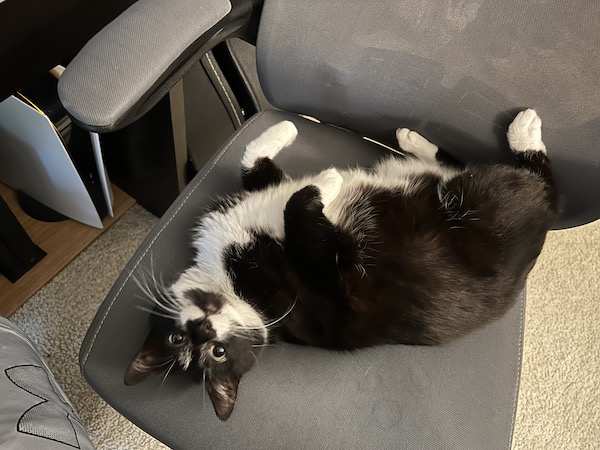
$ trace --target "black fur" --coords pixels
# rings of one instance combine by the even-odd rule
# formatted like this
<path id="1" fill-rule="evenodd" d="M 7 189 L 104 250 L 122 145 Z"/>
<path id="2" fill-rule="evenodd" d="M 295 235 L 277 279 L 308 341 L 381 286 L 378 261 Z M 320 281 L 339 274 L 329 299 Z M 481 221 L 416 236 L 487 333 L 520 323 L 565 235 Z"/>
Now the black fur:
<path id="1" fill-rule="evenodd" d="M 285 176 L 282 170 L 274 164 L 272 160 L 268 158 L 259 158 L 255 163 L 254 167 L 250 169 L 243 169 L 242 181 L 243 187 L 247 191 L 251 192 L 267 188 L 268 186 L 275 185 L 284 179 Z"/>
<path id="2" fill-rule="evenodd" d="M 249 244 L 232 243 L 215 257 L 213 245 L 207 256 L 213 264 L 222 264 L 235 295 L 227 288 L 222 295 L 189 288 L 190 280 L 186 279 L 184 300 L 203 312 L 190 316 L 181 330 L 174 321 L 156 316 L 146 343 L 127 371 L 126 382 L 134 383 L 164 369 L 165 361 L 192 353 L 191 370 L 201 368 L 196 376 L 206 379 L 206 386 L 218 416 L 225 421 L 233 409 L 241 376 L 250 369 L 265 340 L 281 339 L 295 343 L 345 351 L 380 344 L 436 345 L 446 343 L 502 316 L 517 298 L 551 228 L 559 214 L 559 198 L 555 188 L 549 159 L 543 151 L 514 152 L 516 165 L 463 165 L 438 149 L 436 160 L 423 162 L 438 167 L 416 173 L 416 184 L 356 184 L 358 191 L 338 201 L 345 221 L 326 216 L 318 181 L 298 188 L 287 200 L 283 212 L 283 239 L 261 229 L 244 229 L 251 237 Z M 289 177 L 269 158 L 259 158 L 252 169 L 242 169 L 242 182 L 246 191 L 218 200 L 208 213 L 224 214 L 251 195 L 263 195 L 262 189 L 277 189 L 278 183 L 289 183 Z M 235 314 L 248 316 L 248 303 L 258 321 L 266 320 L 262 327 L 232 326 L 231 334 L 221 331 L 223 342 L 219 342 L 209 319 L 236 305 L 245 306 L 228 319 L 235 322 Z M 173 292 L 164 296 L 169 312 L 179 304 Z M 210 349 L 220 345 L 228 357 L 211 359 Z M 182 344 L 172 345 L 172 333 L 182 333 Z M 259 199 L 272 201 L 268 195 Z M 269 215 L 269 220 L 281 220 Z"/>
<path id="3" fill-rule="evenodd" d="M 221 310 L 224 303 L 224 299 L 220 295 L 212 293 L 206 293 L 199 289 L 193 289 L 186 292 L 186 296 L 196 305 L 202 309 L 206 314 L 214 314 Z"/>
<path id="4" fill-rule="evenodd" d="M 278 330 L 282 338 L 298 343 L 337 349 L 350 349 L 384 343 L 439 344 L 453 339 L 503 314 L 512 304 L 524 286 L 526 277 L 541 249 L 546 232 L 554 222 L 557 213 L 555 205 L 543 194 L 554 189 L 544 180 L 524 169 L 501 166 L 473 166 L 446 184 L 443 194 L 448 196 L 447 208 L 441 208 L 434 177 L 427 179 L 423 187 L 411 196 L 388 190 L 368 193 L 379 236 L 363 244 L 364 273 L 359 267 L 357 243 L 330 223 L 323 214 L 317 190 L 310 185 L 293 195 L 285 210 L 286 239 L 282 246 L 267 236 L 258 236 L 251 247 L 235 250 L 235 258 L 226 259 L 240 297 L 251 299 L 268 318 L 280 318 L 295 300 L 296 304 Z"/>

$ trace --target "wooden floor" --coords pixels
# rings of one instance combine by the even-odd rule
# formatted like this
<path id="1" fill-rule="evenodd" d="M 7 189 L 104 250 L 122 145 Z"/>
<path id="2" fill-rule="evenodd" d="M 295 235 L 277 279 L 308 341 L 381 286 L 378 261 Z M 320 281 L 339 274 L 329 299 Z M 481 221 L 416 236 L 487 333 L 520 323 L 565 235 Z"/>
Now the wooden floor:
<path id="1" fill-rule="evenodd" d="M 19 205 L 14 191 L 0 183 L 0 194 L 31 238 L 33 242 L 48 254 L 16 282 L 12 283 L 0 274 L 0 315 L 6 317 L 10 316 L 36 292 L 48 282 L 105 230 L 123 215 L 136 201 L 113 184 L 114 200 L 114 218 L 106 217 L 103 221 L 104 229 L 97 229 L 69 219 L 62 222 L 41 222 L 25 214 Z"/>

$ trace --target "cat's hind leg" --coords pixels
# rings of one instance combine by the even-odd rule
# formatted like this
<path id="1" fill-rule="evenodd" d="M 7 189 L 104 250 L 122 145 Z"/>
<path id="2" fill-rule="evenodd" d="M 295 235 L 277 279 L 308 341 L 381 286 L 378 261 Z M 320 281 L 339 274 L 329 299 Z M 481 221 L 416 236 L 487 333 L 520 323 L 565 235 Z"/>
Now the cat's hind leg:
<path id="1" fill-rule="evenodd" d="M 552 181 L 552 172 L 545 144 L 542 140 L 542 133 L 541 129 L 542 123 L 540 118 L 536 111 L 532 109 L 528 109 L 518 113 L 513 122 L 508 126 L 507 137 L 510 148 L 520 165 L 526 169 L 548 181 Z"/>
<path id="2" fill-rule="evenodd" d="M 242 178 L 243 187 L 247 190 L 252 191 L 263 189 L 269 186 L 278 184 L 282 180 L 288 178 L 285 174 L 272 160 L 282 149 L 287 147 L 293 143 L 297 135 L 297 130 L 294 124 L 289 121 L 283 121 L 265 130 L 260 136 L 249 143 L 241 160 Z"/>
<path id="3" fill-rule="evenodd" d="M 537 151 L 546 154 L 547 152 L 546 147 L 542 140 L 541 128 L 542 124 L 541 119 L 535 110 L 531 109 L 527 109 L 519 112 L 508 128 L 507 135 L 509 145 L 512 151 L 516 153 L 520 153 L 528 151 Z"/>
<path id="4" fill-rule="evenodd" d="M 396 136 L 401 150 L 424 161 L 461 168 L 465 166 L 446 152 L 441 149 L 436 145 L 430 142 L 418 133 L 406 128 L 401 128 L 396 131 Z"/>

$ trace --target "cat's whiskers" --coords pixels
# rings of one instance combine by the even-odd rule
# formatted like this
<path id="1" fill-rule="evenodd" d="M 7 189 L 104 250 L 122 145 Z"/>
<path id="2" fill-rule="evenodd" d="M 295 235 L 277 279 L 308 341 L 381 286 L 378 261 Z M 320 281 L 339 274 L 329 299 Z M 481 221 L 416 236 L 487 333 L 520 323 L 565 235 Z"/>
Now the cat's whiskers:
<path id="1" fill-rule="evenodd" d="M 259 348 L 270 347 L 274 345 L 270 343 L 266 343 L 264 344 L 254 344 L 251 346 L 255 348 Z"/>
<path id="2" fill-rule="evenodd" d="M 339 267 L 339 250 L 335 255 L 335 260 L 336 266 L 338 273 L 340 276 L 342 275 Z"/>
<path id="3" fill-rule="evenodd" d="M 144 292 L 145 296 L 141 298 L 151 305 L 158 307 L 163 313 L 175 317 L 179 315 L 180 311 L 174 309 L 166 305 L 162 302 L 155 296 L 150 293 Z"/>
<path id="4" fill-rule="evenodd" d="M 154 277 L 153 278 L 155 281 L 155 286 L 158 292 L 164 300 L 166 302 L 170 305 L 172 305 L 176 310 L 182 306 L 178 300 L 174 295 L 172 291 L 165 285 L 163 278 L 162 273 L 159 273 L 159 281 L 158 285 Z"/>
<path id="5" fill-rule="evenodd" d="M 165 319 L 175 320 L 177 316 L 170 314 L 163 314 L 155 310 L 150 309 L 145 307 L 141 305 L 136 305 L 136 308 L 147 313 L 160 317 L 167 318 Z M 145 296 L 144 299 L 146 299 Z"/>
<path id="6" fill-rule="evenodd" d="M 161 384 L 161 388 L 162 386 L 166 380 L 168 376 L 173 368 L 176 362 L 176 360 L 174 357 L 173 360 L 171 364 L 166 372 L 165 376 L 164 376 L 162 381 Z"/>
<path id="7" fill-rule="evenodd" d="M 297 302 L 299 297 L 297 295 L 291 306 L 287 309 L 285 313 L 280 317 L 271 321 L 269 321 L 264 324 L 264 328 L 268 328 L 273 326 L 278 323 L 290 314 L 292 310 L 295 306 Z M 236 330 L 246 330 L 250 331 L 263 329 L 263 326 L 256 327 L 236 326 Z"/>
<path id="8" fill-rule="evenodd" d="M 268 328 L 273 326 L 281 321 L 287 317 L 291 312 L 295 306 L 298 300 L 299 296 L 297 294 L 292 304 L 284 314 L 279 318 L 265 324 L 265 327 Z"/>
<path id="9" fill-rule="evenodd" d="M 365 269 L 363 264 L 362 263 L 360 264 L 356 264 L 355 266 L 356 270 L 360 273 L 361 277 L 361 279 L 365 277 L 367 274 L 366 269 Z"/>
<path id="10" fill-rule="evenodd" d="M 205 399 L 206 395 L 206 369 L 204 369 L 202 370 L 202 374 L 203 390 L 202 388 L 203 394 L 203 408 L 206 408 L 206 403 Z"/>
<path id="11" fill-rule="evenodd" d="M 176 309 L 182 306 L 174 295 L 170 288 L 167 287 L 164 282 L 162 273 L 159 273 L 159 279 L 156 278 L 154 268 L 153 258 L 153 254 L 150 252 L 150 266 L 149 275 L 152 279 L 155 290 L 156 293 L 165 301 L 167 305 L 174 307 Z M 148 290 L 150 290 L 147 281 L 146 286 Z"/>
<path id="12" fill-rule="evenodd" d="M 259 364 L 259 362 L 257 357 L 250 349 L 249 352 L 254 358 L 256 362 L 257 367 Z"/>
<path id="13" fill-rule="evenodd" d="M 166 314 L 171 315 L 175 318 L 179 315 L 178 305 L 175 300 L 165 287 L 160 287 L 153 274 L 152 273 L 152 278 L 154 281 L 155 292 L 150 286 L 146 278 L 141 279 L 136 276 L 132 277 L 134 281 L 140 290 L 145 295 L 144 300 L 145 300 L 156 306 Z"/>
<path id="14" fill-rule="evenodd" d="M 469 217 L 467 216 L 473 215 L 479 211 L 477 210 L 473 210 L 469 209 L 461 215 L 459 215 L 461 211 L 458 211 L 454 212 L 452 216 L 448 218 L 447 217 L 447 221 L 462 221 L 466 220 L 473 221 L 477 221 L 480 219 L 476 217 Z"/>
<path id="15" fill-rule="evenodd" d="M 143 291 L 143 296 L 140 295 L 139 298 L 143 299 L 146 302 L 153 306 L 157 306 L 160 310 L 161 309 L 166 315 L 167 313 L 175 315 L 179 314 L 179 312 L 173 308 L 163 303 L 163 302 L 150 292 Z"/>
<path id="16" fill-rule="evenodd" d="M 137 366 L 144 369 L 145 370 L 153 370 L 158 369 L 167 365 L 174 361 L 174 357 L 172 357 L 161 363 L 153 364 L 147 364 L 141 361 L 141 360 L 136 362 Z"/>

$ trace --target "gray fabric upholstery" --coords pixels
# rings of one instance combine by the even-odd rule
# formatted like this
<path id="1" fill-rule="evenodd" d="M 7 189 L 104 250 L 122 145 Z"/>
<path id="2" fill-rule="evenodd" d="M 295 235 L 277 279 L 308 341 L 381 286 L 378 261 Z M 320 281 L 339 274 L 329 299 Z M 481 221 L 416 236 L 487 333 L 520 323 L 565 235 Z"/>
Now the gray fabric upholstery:
<path id="1" fill-rule="evenodd" d="M 245 145 L 269 126 L 283 119 L 294 120 L 300 132 L 297 141 L 276 159 L 293 177 L 330 166 L 369 165 L 387 151 L 349 132 L 319 124 L 282 112 L 269 110 L 252 118 L 193 180 L 136 253 L 98 312 L 80 352 L 82 370 L 88 381 L 115 409 L 173 448 L 277 448 L 510 449 L 520 372 L 524 295 L 503 319 L 442 348 L 386 346 L 349 353 L 335 353 L 283 344 L 267 348 L 258 365 L 243 378 L 235 411 L 226 423 L 218 421 L 203 388 L 176 374 L 128 388 L 123 384 L 124 371 L 148 332 L 147 314 L 139 309 L 143 296 L 133 279 L 159 273 L 167 284 L 191 263 L 190 232 L 198 215 L 211 198 L 240 188 L 239 163 Z M 461 159 L 471 161 L 502 161 L 509 157 L 505 140 L 506 128 L 518 109 L 536 107 L 544 122 L 544 136 L 567 207 L 559 227 L 581 224 L 600 217 L 600 88 L 598 2 L 567 3 L 477 0 L 446 2 L 419 0 L 386 0 L 373 3 L 360 0 L 266 0 L 257 44 L 259 72 L 267 97 L 277 108 L 307 114 L 392 144 L 397 126 L 411 127 Z"/>
<path id="2" fill-rule="evenodd" d="M 240 160 L 246 145 L 268 127 L 285 119 L 292 120 L 299 130 L 298 139 L 275 159 L 292 176 L 315 172 L 333 165 L 340 167 L 371 164 L 389 151 L 354 134 L 280 111 L 266 111 L 251 118 L 193 180 L 147 238 L 118 279 L 98 313 L 82 347 L 80 357 L 83 372 L 90 385 L 115 408 L 139 426 L 173 448 L 248 449 L 458 449 L 506 449 L 510 447 L 520 369 L 524 299 L 520 298 L 503 319 L 447 346 L 436 348 L 401 346 L 385 346 L 348 353 L 338 353 L 284 344 L 267 348 L 259 358 L 259 364 L 242 378 L 235 410 L 227 422 L 219 422 L 202 387 L 184 377 L 171 374 L 165 379 L 158 378 L 130 387 L 124 385 L 123 378 L 126 369 L 148 332 L 147 314 L 141 310 L 143 294 L 134 280 L 158 273 L 167 284 L 191 263 L 190 233 L 200 212 L 214 197 L 240 188 Z"/>
<path id="3" fill-rule="evenodd" d="M 228 0 L 181 0 L 166 3 L 161 0 L 139 0 L 130 7 L 89 41 L 70 64 L 59 81 L 58 92 L 64 106 L 75 119 L 90 129 L 109 129 L 118 121 L 158 83 L 161 78 L 170 71 L 182 53 L 191 47 L 192 43 L 214 26 L 230 12 L 232 6 Z"/>
<path id="4" fill-rule="evenodd" d="M 64 393 L 57 384 L 49 368 L 29 338 L 15 325 L 5 318 L 0 317 L 0 414 L 0 447 L 4 450 L 42 449 L 53 450 L 80 449 L 90 450 L 95 448 L 82 425 L 78 416 Z"/>
<path id="5" fill-rule="evenodd" d="M 516 111 L 528 107 L 536 108 L 543 121 L 543 137 L 549 150 L 559 189 L 566 199 L 566 210 L 558 227 L 579 225 L 600 218 L 600 36 L 600 1 L 570 2 L 471 0 L 456 2 L 424 0 L 390 0 L 371 2 L 360 0 L 267 0 L 264 5 L 257 46 L 259 73 L 267 98 L 277 107 L 304 114 L 391 142 L 395 128 L 401 125 L 415 130 L 461 159 L 476 161 L 497 161 L 506 158 L 505 132 Z"/>

